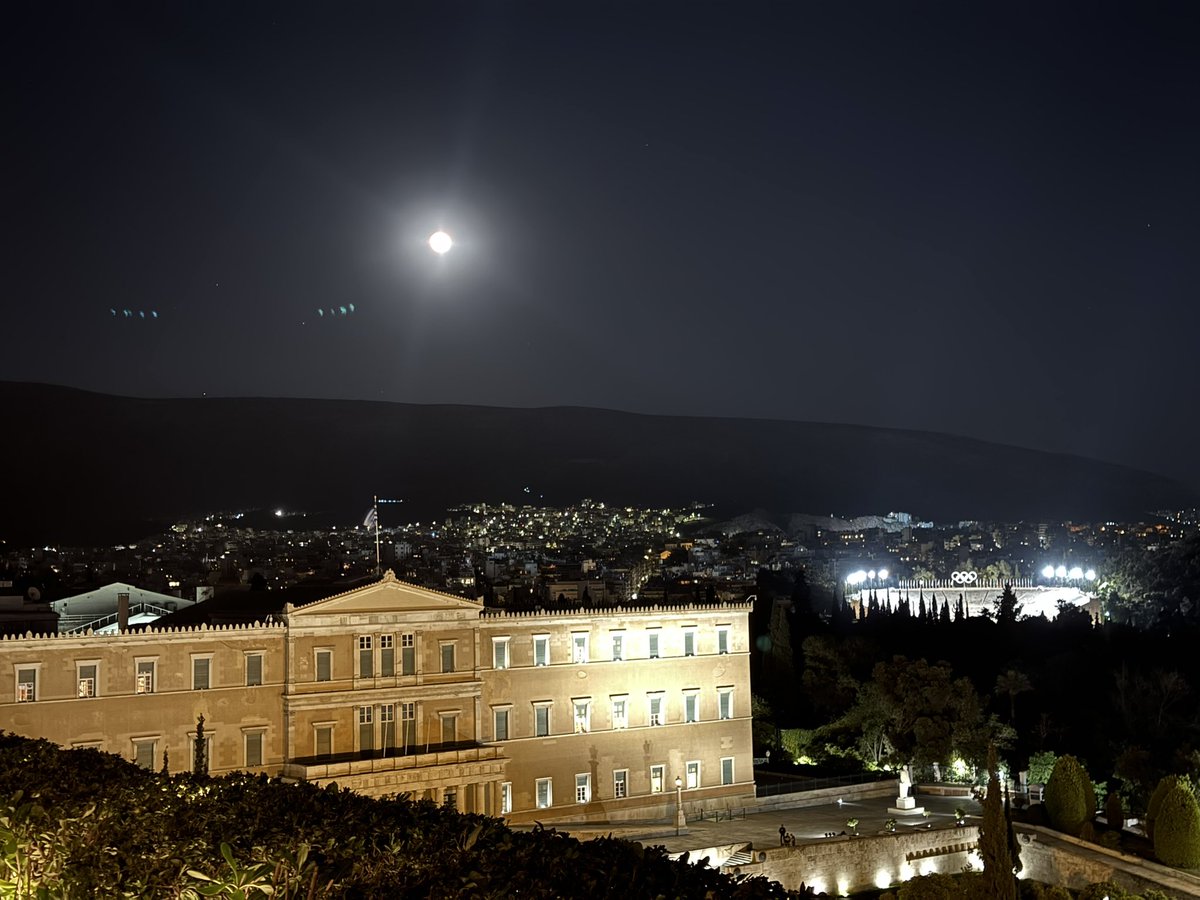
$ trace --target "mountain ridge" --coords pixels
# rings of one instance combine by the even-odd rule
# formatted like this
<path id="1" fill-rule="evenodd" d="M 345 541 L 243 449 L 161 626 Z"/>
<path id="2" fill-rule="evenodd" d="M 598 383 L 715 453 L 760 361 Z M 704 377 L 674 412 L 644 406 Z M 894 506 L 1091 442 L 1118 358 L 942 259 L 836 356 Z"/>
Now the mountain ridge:
<path id="1" fill-rule="evenodd" d="M 1167 477 L 1112 463 L 933 432 L 756 418 L 668 416 L 571 406 L 533 408 L 288 398 L 135 398 L 43 384 L 0 382 L 0 402 L 13 434 L 3 453 L 11 477 L 0 517 L 0 537 L 15 543 L 72 541 L 105 534 L 137 538 L 171 521 L 220 509 L 263 507 L 328 510 L 352 522 L 374 495 L 404 497 L 407 518 L 438 516 L 448 507 L 474 501 L 564 505 L 589 496 L 620 506 L 679 506 L 698 499 L 737 512 L 757 508 L 858 513 L 906 510 L 923 519 L 1061 520 L 1136 519 L 1149 510 L 1196 505 L 1194 490 Z"/>

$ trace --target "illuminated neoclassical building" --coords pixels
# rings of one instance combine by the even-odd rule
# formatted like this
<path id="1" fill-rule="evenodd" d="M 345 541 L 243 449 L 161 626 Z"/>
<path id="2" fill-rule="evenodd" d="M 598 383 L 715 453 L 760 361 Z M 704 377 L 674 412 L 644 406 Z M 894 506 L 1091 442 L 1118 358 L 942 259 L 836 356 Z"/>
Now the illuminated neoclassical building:
<path id="1" fill-rule="evenodd" d="M 107 635 L 29 636 L 0 640 L 0 728 L 72 747 L 96 747 L 155 768 L 191 769 L 198 716 L 204 715 L 210 773 L 245 770 L 340 785 L 371 795 L 405 793 L 516 821 L 609 820 L 662 817 L 674 811 L 676 778 L 681 779 L 685 810 L 742 805 L 753 797 L 747 603 L 535 613 L 507 612 L 398 581 L 389 571 L 379 582 L 300 607 L 286 606 L 281 622 L 265 625 L 134 631 Z"/>

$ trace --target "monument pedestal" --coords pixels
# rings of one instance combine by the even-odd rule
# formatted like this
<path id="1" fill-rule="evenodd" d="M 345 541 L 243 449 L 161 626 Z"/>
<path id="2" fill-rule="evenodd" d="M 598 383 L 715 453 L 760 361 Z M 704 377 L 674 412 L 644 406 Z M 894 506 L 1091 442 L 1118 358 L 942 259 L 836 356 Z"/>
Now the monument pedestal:
<path id="1" fill-rule="evenodd" d="M 888 808 L 888 813 L 894 816 L 904 816 L 923 815 L 925 809 L 921 806 L 917 806 L 915 798 L 908 796 L 902 796 L 897 798 L 896 805 Z"/>

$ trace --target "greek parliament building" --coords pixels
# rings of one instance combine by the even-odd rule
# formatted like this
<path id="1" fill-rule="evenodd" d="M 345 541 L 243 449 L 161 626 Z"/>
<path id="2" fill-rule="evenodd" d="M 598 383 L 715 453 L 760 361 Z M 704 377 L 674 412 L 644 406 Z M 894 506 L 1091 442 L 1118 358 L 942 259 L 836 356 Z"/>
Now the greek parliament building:
<path id="1" fill-rule="evenodd" d="M 721 808 L 753 800 L 748 624 L 751 602 L 562 612 L 509 612 L 401 582 L 389 571 L 376 583 L 302 606 L 286 605 L 279 622 L 266 625 L 184 628 L 0 639 L 0 729 L 73 747 L 95 747 L 155 769 L 191 770 L 198 717 L 203 715 L 210 774 L 242 770 L 347 787 L 368 795 L 405 793 L 516 822 L 664 817 L 673 813 L 679 778 L 684 809 Z"/>

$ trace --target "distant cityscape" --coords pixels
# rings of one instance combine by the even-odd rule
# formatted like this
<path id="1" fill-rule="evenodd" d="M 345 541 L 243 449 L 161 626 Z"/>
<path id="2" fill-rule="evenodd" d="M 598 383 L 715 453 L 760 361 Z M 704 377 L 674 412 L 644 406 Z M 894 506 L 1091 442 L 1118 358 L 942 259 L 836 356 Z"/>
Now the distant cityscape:
<path id="1" fill-rule="evenodd" d="M 61 599 L 116 581 L 194 602 L 242 590 L 279 590 L 303 584 L 347 586 L 389 568 L 405 581 L 500 607 L 604 606 L 742 598 L 752 591 L 759 571 L 804 571 L 810 583 L 840 592 L 961 586 L 1012 583 L 1053 586 L 1071 582 L 1094 597 L 1103 592 L 1107 564 L 1126 550 L 1153 552 L 1197 530 L 1197 510 L 1157 511 L 1138 522 L 928 522 L 904 511 L 848 518 L 802 514 L 775 516 L 760 511 L 718 521 L 700 501 L 678 509 L 637 509 L 586 499 L 564 508 L 477 503 L 451 508 L 440 522 L 388 522 L 402 507 L 384 505 L 377 532 L 373 506 L 362 525 L 311 530 L 302 511 L 274 510 L 275 528 L 247 526 L 248 511 L 218 511 L 134 543 L 104 547 L 9 547 L 0 542 L 0 595 L 41 603 Z"/>

